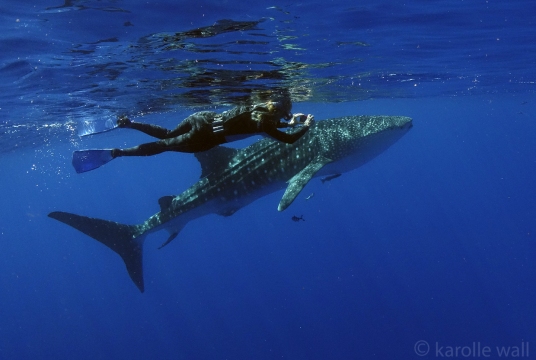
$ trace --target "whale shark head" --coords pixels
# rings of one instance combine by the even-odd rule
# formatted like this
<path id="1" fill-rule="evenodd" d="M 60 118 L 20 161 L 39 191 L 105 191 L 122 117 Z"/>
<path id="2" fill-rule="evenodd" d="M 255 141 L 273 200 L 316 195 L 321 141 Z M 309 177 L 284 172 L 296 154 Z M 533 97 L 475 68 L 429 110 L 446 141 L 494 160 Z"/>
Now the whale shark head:
<path id="1" fill-rule="evenodd" d="M 321 151 L 321 155 L 329 159 L 333 162 L 331 166 L 327 166 L 318 175 L 347 172 L 356 168 L 370 160 L 391 146 L 407 133 L 412 127 L 412 119 L 404 116 L 349 116 L 330 120 L 318 121 L 313 131 L 318 143 L 318 147 Z"/>

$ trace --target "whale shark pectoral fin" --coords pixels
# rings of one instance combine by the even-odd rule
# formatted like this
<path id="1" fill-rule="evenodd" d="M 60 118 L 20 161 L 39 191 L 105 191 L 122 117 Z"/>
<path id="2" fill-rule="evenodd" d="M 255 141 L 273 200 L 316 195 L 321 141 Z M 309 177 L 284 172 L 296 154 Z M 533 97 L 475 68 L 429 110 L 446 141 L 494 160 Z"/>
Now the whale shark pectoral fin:
<path id="1" fill-rule="evenodd" d="M 324 166 L 332 161 L 332 160 L 322 156 L 319 156 L 314 159 L 303 169 L 289 180 L 289 184 L 280 202 L 278 207 L 278 211 L 282 211 L 286 209 L 293 201 L 303 188 L 311 179 L 314 175 L 317 172 Z"/>

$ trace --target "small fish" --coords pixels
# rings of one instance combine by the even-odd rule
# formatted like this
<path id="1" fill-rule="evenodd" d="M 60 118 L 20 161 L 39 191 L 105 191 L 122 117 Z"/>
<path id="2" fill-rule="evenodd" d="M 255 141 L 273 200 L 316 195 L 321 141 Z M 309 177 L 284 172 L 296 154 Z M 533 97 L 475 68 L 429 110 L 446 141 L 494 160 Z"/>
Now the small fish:
<path id="1" fill-rule="evenodd" d="M 292 220 L 295 222 L 299 222 L 300 220 L 304 221 L 306 220 L 302 217 L 304 216 L 302 215 L 299 217 L 298 217 L 294 215 L 293 217 L 292 215 Z"/>
<path id="2" fill-rule="evenodd" d="M 307 200 L 311 199 L 314 195 L 314 193 L 311 193 L 310 195 L 305 198 L 305 200 Z"/>
<path id="3" fill-rule="evenodd" d="M 322 183 L 326 183 L 324 182 L 329 181 L 336 178 L 340 177 L 342 175 L 339 173 L 337 174 L 335 174 L 327 176 L 321 179 Z"/>

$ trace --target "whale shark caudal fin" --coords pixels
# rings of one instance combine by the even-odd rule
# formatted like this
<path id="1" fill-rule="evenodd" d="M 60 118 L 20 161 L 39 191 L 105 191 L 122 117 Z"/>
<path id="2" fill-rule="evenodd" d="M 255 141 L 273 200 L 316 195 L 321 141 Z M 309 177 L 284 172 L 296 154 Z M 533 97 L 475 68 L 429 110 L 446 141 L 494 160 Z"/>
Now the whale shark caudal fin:
<path id="1" fill-rule="evenodd" d="M 73 152 L 72 164 L 75 169 L 76 173 L 81 173 L 89 171 L 97 168 L 105 164 L 114 159 L 111 149 L 102 149 L 97 150 L 82 150 Z"/>
<path id="2" fill-rule="evenodd" d="M 317 172 L 324 166 L 332 161 L 332 160 L 322 156 L 319 156 L 314 159 L 303 169 L 289 180 L 289 184 L 280 202 L 278 207 L 278 211 L 282 211 L 286 209 L 293 202 L 296 197 L 301 191 L 305 185 L 309 182 L 316 172 Z"/>
<path id="3" fill-rule="evenodd" d="M 108 247 L 121 256 L 126 266 L 128 272 L 132 280 L 142 293 L 144 290 L 143 271 L 142 262 L 142 248 L 144 237 L 143 235 L 135 238 L 137 227 L 132 225 L 126 225 L 110 221 L 82 216 L 65 212 L 51 212 L 48 216 L 72 227 L 97 240 Z"/>

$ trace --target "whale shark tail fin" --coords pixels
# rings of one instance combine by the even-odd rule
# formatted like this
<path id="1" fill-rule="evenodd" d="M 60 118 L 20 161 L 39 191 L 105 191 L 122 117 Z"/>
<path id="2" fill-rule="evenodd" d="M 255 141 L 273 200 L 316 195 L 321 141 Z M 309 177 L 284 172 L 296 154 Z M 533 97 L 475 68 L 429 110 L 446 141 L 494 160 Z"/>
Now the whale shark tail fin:
<path id="1" fill-rule="evenodd" d="M 130 225 L 126 225 L 110 221 L 87 217 L 65 212 L 51 212 L 48 216 L 66 224 L 74 228 L 95 239 L 108 247 L 121 256 L 126 266 L 128 272 L 132 280 L 142 293 L 144 290 L 143 271 L 142 262 L 142 250 L 144 235 L 137 236 L 137 226 Z"/>
<path id="2" fill-rule="evenodd" d="M 111 149 L 99 149 L 97 150 L 84 150 L 74 151 L 73 156 L 72 163 L 77 173 L 81 173 L 93 170 L 105 164 L 114 159 Z"/>

